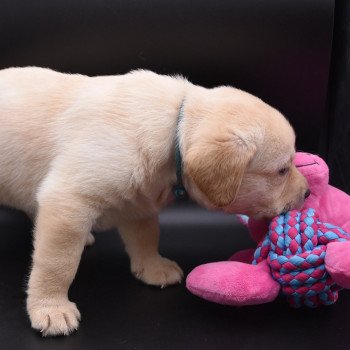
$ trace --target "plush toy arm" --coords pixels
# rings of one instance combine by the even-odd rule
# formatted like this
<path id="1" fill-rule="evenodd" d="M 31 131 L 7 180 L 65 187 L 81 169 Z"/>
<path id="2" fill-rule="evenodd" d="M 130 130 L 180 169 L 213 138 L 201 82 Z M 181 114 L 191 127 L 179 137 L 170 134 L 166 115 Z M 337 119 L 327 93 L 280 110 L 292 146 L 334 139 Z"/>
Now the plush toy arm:
<path id="1" fill-rule="evenodd" d="M 327 245 L 327 250 L 325 258 L 325 262 L 326 268 L 329 273 L 334 281 L 340 286 L 344 288 L 350 288 L 350 241 L 345 242 L 332 242 Z"/>
<path id="2" fill-rule="evenodd" d="M 257 265 L 251 265 L 238 262 L 228 261 L 204 264 L 197 267 L 188 275 L 186 282 L 186 286 L 192 293 L 209 301 L 227 305 L 238 306 L 261 304 L 273 301 L 278 295 L 280 290 L 280 286 L 271 276 L 270 269 L 265 260 Z"/>

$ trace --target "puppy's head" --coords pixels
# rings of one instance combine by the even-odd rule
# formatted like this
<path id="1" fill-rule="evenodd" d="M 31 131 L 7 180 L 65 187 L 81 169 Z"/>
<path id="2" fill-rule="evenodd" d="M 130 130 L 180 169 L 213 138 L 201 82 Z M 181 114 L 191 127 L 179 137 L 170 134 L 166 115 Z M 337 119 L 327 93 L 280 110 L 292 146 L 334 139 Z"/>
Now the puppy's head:
<path id="1" fill-rule="evenodd" d="M 186 117 L 181 129 L 184 135 L 183 141 L 184 157 L 184 172 L 190 193 L 197 201 L 211 209 L 220 208 L 228 212 L 246 214 L 256 218 L 263 217 L 270 218 L 283 212 L 296 208 L 301 208 L 307 191 L 307 181 L 297 170 L 293 163 L 293 159 L 295 152 L 295 134 L 289 123 L 279 112 L 252 95 L 230 87 L 221 87 L 210 90 L 200 90 L 195 92 L 186 103 L 185 110 Z"/>

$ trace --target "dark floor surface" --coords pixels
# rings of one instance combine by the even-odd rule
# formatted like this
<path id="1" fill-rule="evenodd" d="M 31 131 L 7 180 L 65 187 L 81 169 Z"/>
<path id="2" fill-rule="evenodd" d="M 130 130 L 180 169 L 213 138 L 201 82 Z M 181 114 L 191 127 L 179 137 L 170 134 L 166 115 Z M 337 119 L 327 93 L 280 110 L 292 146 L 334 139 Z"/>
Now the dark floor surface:
<path id="1" fill-rule="evenodd" d="M 162 290 L 144 285 L 136 280 L 129 272 L 129 262 L 116 232 L 97 233 L 95 245 L 84 252 L 79 271 L 70 292 L 71 301 L 76 302 L 82 314 L 82 321 L 79 331 L 71 336 L 45 339 L 31 329 L 24 307 L 25 297 L 24 288 L 30 262 L 31 244 L 31 223 L 19 213 L 0 209 L 0 350 L 19 349 L 47 350 L 56 349 L 196 349 L 235 349 L 239 350 L 280 349 L 286 350 L 321 349 L 350 349 L 350 292 L 341 291 L 340 299 L 335 305 L 314 310 L 304 309 L 293 310 L 281 299 L 273 303 L 259 306 L 236 308 L 209 303 L 190 294 L 183 284 Z M 237 250 L 253 246 L 245 229 L 236 222 L 233 217 L 210 213 L 194 208 L 185 206 L 180 209 L 172 208 L 161 215 L 161 254 L 177 261 L 187 275 L 197 264 L 225 259 Z"/>

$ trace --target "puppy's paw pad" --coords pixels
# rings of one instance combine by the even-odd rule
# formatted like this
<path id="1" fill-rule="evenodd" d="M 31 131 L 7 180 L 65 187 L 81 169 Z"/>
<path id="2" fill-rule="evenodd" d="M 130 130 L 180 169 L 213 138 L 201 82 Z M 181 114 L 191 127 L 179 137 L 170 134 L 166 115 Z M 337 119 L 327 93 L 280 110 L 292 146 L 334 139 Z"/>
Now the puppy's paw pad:
<path id="1" fill-rule="evenodd" d="M 180 283 L 183 277 L 183 272 L 176 262 L 167 259 L 160 256 L 159 257 L 147 260 L 133 268 L 132 270 L 135 276 L 147 284 L 164 287 L 170 285 Z"/>
<path id="2" fill-rule="evenodd" d="M 51 303 L 45 303 L 45 306 L 36 306 L 32 307 L 28 306 L 28 311 L 30 318 L 32 327 L 37 330 L 41 332 L 43 336 L 69 335 L 69 334 L 78 329 L 80 319 L 81 319 L 80 313 L 77 308 L 75 304 L 67 300 L 67 301 L 55 303 L 55 300 Z"/>
<path id="3" fill-rule="evenodd" d="M 95 238 L 92 233 L 89 233 L 87 237 L 86 244 L 84 245 L 88 246 L 92 246 L 95 242 Z"/>

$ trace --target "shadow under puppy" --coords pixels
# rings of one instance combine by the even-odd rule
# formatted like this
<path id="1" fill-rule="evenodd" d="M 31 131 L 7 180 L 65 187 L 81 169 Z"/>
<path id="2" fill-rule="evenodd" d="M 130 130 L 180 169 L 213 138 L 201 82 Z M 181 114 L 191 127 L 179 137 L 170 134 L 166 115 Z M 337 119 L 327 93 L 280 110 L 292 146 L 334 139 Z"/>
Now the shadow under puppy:
<path id="1" fill-rule="evenodd" d="M 182 180 L 189 195 L 200 204 L 210 209 L 245 214 L 254 217 L 272 217 L 284 211 L 301 207 L 307 190 L 307 182 L 293 164 L 295 136 L 291 126 L 280 113 L 256 97 L 232 87 L 221 87 L 209 89 L 194 85 L 183 78 L 158 75 L 149 71 L 135 71 L 125 75 L 91 77 L 58 73 L 48 69 L 29 67 L 0 70 L 0 203 L 25 211 L 35 222 L 33 262 L 28 287 L 27 310 L 33 327 L 46 335 L 68 334 L 78 327 L 80 314 L 75 304 L 68 300 L 68 290 L 76 273 L 84 246 L 93 243 L 92 229 L 117 227 L 130 257 L 132 273 L 147 284 L 163 286 L 180 282 L 183 273 L 176 263 L 160 256 L 158 252 L 159 229 L 157 212 L 169 202 L 172 187 L 177 181 L 175 161 L 175 145 L 177 140 L 182 158 Z M 182 117 L 179 121 L 180 108 Z"/>

